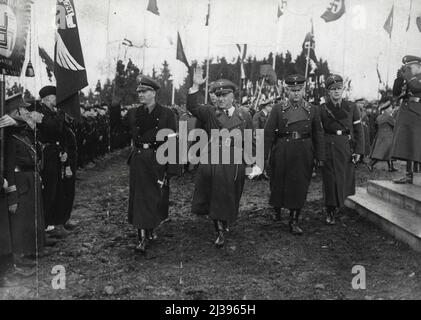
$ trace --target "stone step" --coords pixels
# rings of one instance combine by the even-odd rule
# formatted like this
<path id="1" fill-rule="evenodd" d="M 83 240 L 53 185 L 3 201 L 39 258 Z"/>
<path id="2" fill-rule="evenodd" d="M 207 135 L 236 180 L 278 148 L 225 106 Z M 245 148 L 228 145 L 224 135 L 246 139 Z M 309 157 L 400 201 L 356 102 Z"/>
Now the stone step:
<path id="1" fill-rule="evenodd" d="M 414 173 L 414 180 L 413 178 L 414 185 L 420 186 L 421 188 L 421 173 Z"/>
<path id="2" fill-rule="evenodd" d="M 421 186 L 410 184 L 396 184 L 391 181 L 368 181 L 367 188 L 367 192 L 371 195 L 373 195 L 389 203 L 396 205 L 401 208 L 406 209 L 417 214 L 421 217 Z"/>
<path id="3" fill-rule="evenodd" d="M 365 188 L 357 188 L 356 194 L 350 197 L 345 201 L 345 205 L 350 208 L 354 209 L 362 216 L 368 219 L 399 240 L 407 244 L 416 251 L 421 252 L 421 218 L 415 213 L 385 201 L 368 193 Z"/>

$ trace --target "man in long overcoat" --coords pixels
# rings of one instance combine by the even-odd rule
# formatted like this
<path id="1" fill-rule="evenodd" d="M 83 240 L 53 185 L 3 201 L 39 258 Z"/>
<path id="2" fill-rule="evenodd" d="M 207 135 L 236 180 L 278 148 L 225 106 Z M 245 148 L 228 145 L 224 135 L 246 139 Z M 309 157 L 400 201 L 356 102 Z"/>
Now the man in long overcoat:
<path id="1" fill-rule="evenodd" d="M 330 75 L 326 81 L 326 86 L 329 96 L 326 102 L 320 106 L 321 118 L 325 135 L 326 159 L 322 170 L 323 176 L 324 199 L 327 213 L 326 221 L 328 225 L 335 224 L 335 214 L 338 209 L 343 207 L 345 199 L 349 196 L 355 194 L 355 166 L 360 160 L 361 156 L 364 152 L 364 136 L 363 127 L 361 121 L 361 115 L 356 105 L 343 99 L 343 80 L 341 76 L 337 75 Z"/>
<path id="2" fill-rule="evenodd" d="M 148 77 L 140 75 L 137 80 L 138 85 L 137 90 L 139 97 L 140 106 L 129 110 L 127 119 L 133 142 L 133 146 L 128 161 L 130 168 L 130 192 L 129 197 L 128 220 L 138 231 L 138 244 L 136 251 L 145 253 L 148 240 L 157 239 L 154 230 L 160 223 L 168 217 L 169 201 L 169 176 L 174 173 L 169 165 L 161 165 L 157 160 L 157 150 L 163 142 L 157 141 L 157 132 L 163 129 L 170 129 L 176 134 L 176 117 L 174 112 L 168 108 L 162 106 L 156 102 L 156 94 L 160 87 L 156 81 Z"/>
<path id="3" fill-rule="evenodd" d="M 407 91 L 402 104 L 399 110 L 393 138 L 392 149 L 392 158 L 407 161 L 406 175 L 400 179 L 394 180 L 394 182 L 402 184 L 407 183 L 413 183 L 414 162 L 421 162 L 421 144 L 419 140 L 421 136 L 421 57 L 411 56 L 405 56 L 403 60 L 402 81 L 406 83 Z"/>
<path id="4" fill-rule="evenodd" d="M 233 137 L 216 141 L 220 156 L 225 145 L 229 149 L 230 155 L 229 163 L 201 163 L 198 170 L 193 198 L 192 212 L 201 215 L 208 215 L 214 222 L 216 234 L 215 246 L 222 247 L 225 243 L 225 233 L 230 225 L 237 219 L 239 212 L 239 205 L 243 190 L 245 179 L 245 172 L 246 166 L 243 158 L 237 162 L 234 156 L 235 150 L 242 152 L 243 147 L 238 145 Z M 241 140 L 243 142 L 244 130 L 253 128 L 251 115 L 246 108 L 234 106 L 234 92 L 238 87 L 230 81 L 225 79 L 216 80 L 213 85 L 214 92 L 218 99 L 217 107 L 198 104 L 199 86 L 204 83 L 202 69 L 198 68 L 194 70 L 193 85 L 190 89 L 187 99 L 187 108 L 194 116 L 200 120 L 206 132 L 210 138 L 212 129 L 225 129 L 230 132 L 235 129 L 239 129 L 242 133 Z M 210 153 L 205 150 L 201 150 L 201 155 L 207 153 L 204 157 L 211 158 Z M 209 145 L 213 142 L 209 138 Z"/>
<path id="5" fill-rule="evenodd" d="M 315 158 L 321 166 L 324 159 L 324 142 L 323 131 L 321 126 L 319 110 L 304 100 L 304 89 L 305 77 L 301 75 L 291 75 L 286 78 L 287 91 L 288 99 L 273 107 L 265 127 L 265 161 L 271 152 L 270 169 L 270 186 L 271 190 L 270 203 L 278 214 L 281 208 L 288 208 L 290 212 L 290 229 L 291 233 L 299 235 L 303 233 L 298 223 L 301 210 L 304 205 L 312 175 Z"/>

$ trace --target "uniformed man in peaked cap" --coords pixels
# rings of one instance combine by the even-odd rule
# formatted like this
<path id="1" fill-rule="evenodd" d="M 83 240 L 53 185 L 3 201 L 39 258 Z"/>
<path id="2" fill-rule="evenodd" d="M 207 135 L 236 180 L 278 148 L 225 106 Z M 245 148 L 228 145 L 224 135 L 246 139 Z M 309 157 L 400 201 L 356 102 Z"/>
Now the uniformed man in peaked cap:
<path id="1" fill-rule="evenodd" d="M 163 142 L 157 141 L 157 132 L 163 129 L 171 129 L 176 135 L 176 119 L 175 114 L 172 110 L 157 103 L 156 96 L 160 86 L 154 79 L 141 75 L 137 79 L 137 89 L 140 105 L 128 111 L 128 123 L 133 142 L 133 146 L 128 161 L 130 168 L 130 189 L 128 215 L 129 222 L 138 230 L 138 244 L 135 251 L 145 253 L 148 240 L 157 239 L 154 230 L 160 223 L 168 217 L 169 195 L 169 184 L 170 166 L 158 164 L 156 151 Z"/>
<path id="2" fill-rule="evenodd" d="M 215 246 L 222 247 L 225 243 L 225 235 L 229 226 L 237 219 L 239 212 L 239 205 L 243 190 L 245 179 L 245 169 L 244 158 L 241 163 L 236 163 L 233 155 L 235 150 L 240 148 L 242 153 L 243 147 L 237 145 L 236 141 L 231 137 L 224 139 L 220 138 L 216 143 L 221 156 L 224 146 L 229 148 L 230 156 L 229 163 L 225 164 L 221 163 L 215 164 L 209 162 L 200 164 L 196 178 L 192 209 L 193 213 L 201 215 L 208 215 L 214 222 L 216 234 Z M 243 140 L 245 129 L 252 129 L 252 119 L 247 109 L 243 107 L 236 107 L 234 100 L 234 94 L 237 89 L 237 85 L 226 79 L 220 79 L 214 82 L 213 86 L 215 94 L 218 98 L 217 106 L 200 105 L 198 102 L 199 88 L 205 81 L 202 68 L 195 68 L 193 79 L 193 85 L 190 89 L 187 99 L 187 109 L 202 122 L 204 128 L 210 140 L 212 129 L 225 129 L 229 131 L 236 129 L 241 130 Z M 205 156 L 210 159 L 210 153 Z"/>
<path id="3" fill-rule="evenodd" d="M 343 100 L 343 78 L 338 75 L 331 75 L 326 80 L 326 87 L 328 91 L 328 97 L 326 102 L 320 106 L 321 118 L 324 131 L 326 150 L 326 160 L 322 170 L 323 176 L 324 198 L 326 209 L 326 222 L 329 226 L 335 224 L 335 215 L 339 208 L 343 208 L 345 199 L 349 196 L 355 194 L 355 164 L 359 162 L 361 156 L 364 152 L 364 135 L 360 112 L 357 106 L 353 103 Z"/>
<path id="4" fill-rule="evenodd" d="M 407 161 L 406 175 L 400 179 L 394 180 L 395 183 L 404 184 L 413 182 L 414 162 L 421 162 L 421 146 L 419 139 L 421 136 L 421 57 L 408 55 L 403 57 L 402 78 L 403 84 L 406 84 L 407 92 L 404 96 L 403 103 L 399 110 L 393 138 L 392 149 L 392 158 Z"/>
<path id="5" fill-rule="evenodd" d="M 288 208 L 290 212 L 290 232 L 300 236 L 303 232 L 299 225 L 299 216 L 304 205 L 312 175 L 315 158 L 322 165 L 324 158 L 324 141 L 319 112 L 317 108 L 304 100 L 306 77 L 296 74 L 287 77 L 285 81 L 288 99 L 273 107 L 265 127 L 265 160 L 268 160 L 270 154 L 270 173 L 270 187 L 271 191 L 270 202 L 279 216 L 280 208 Z"/>

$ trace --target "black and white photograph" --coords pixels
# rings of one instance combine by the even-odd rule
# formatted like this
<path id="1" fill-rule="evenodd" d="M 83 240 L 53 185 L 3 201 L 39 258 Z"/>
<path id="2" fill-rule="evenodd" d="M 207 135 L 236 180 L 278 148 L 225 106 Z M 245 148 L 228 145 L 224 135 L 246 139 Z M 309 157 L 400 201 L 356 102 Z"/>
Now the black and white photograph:
<path id="1" fill-rule="evenodd" d="M 327 300 L 421 300 L 421 139 L 421 51 L 421 0 L 0 0 L 0 300 L 115 300 L 159 301 L 146 307 L 156 313 L 152 318 L 235 318 L 263 316 L 265 309 L 258 301 Z"/>

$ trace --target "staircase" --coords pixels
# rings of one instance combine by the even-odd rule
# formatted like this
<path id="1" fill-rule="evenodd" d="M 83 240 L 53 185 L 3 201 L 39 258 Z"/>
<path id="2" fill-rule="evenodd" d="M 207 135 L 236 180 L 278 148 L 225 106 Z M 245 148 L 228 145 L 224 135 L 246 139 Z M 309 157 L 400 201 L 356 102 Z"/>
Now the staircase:
<path id="1" fill-rule="evenodd" d="M 395 184 L 391 181 L 375 181 L 373 180 L 368 182 L 367 188 L 357 188 L 355 195 L 350 197 L 346 200 L 345 205 L 350 208 L 355 209 L 361 216 L 365 217 L 398 239 L 406 243 L 416 251 L 421 252 L 421 174 L 414 174 L 414 184 L 410 185 L 406 184 L 403 185 Z"/>

